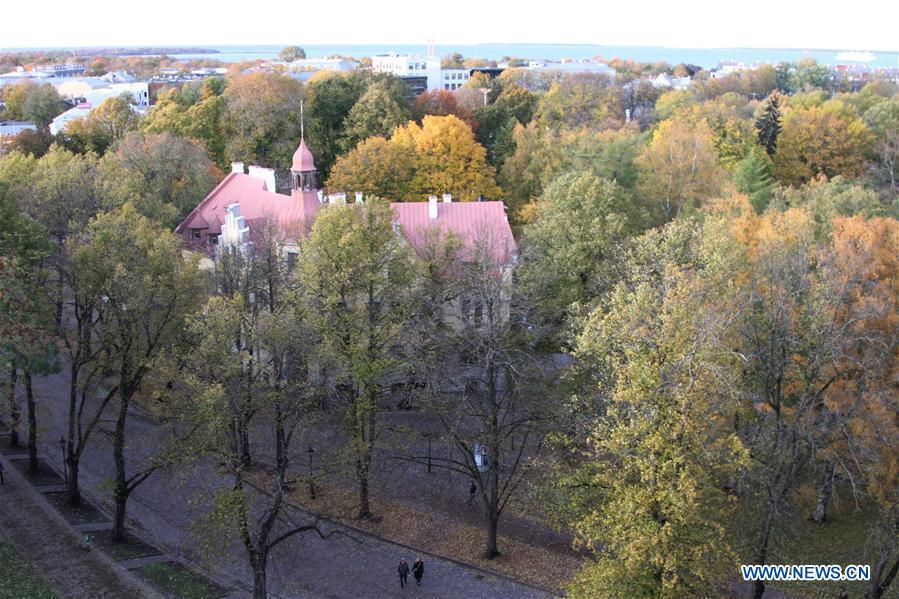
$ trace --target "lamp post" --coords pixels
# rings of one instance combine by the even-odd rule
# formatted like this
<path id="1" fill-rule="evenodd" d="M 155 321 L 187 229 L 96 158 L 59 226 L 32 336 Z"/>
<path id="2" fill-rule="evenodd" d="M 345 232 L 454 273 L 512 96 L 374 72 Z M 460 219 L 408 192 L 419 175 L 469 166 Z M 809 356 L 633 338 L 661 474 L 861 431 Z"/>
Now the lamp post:
<path id="1" fill-rule="evenodd" d="M 67 465 L 66 454 L 65 439 L 60 435 L 59 443 L 61 451 L 63 467 L 64 467 L 64 478 L 67 489 L 68 487 L 68 482 Z"/>
<path id="2" fill-rule="evenodd" d="M 316 500 L 316 493 L 313 476 L 313 459 L 315 452 L 314 448 L 310 444 L 307 452 L 309 464 L 309 494 L 310 500 Z"/>
<path id="3" fill-rule="evenodd" d="M 488 94 L 489 94 L 491 90 L 490 88 L 483 87 L 478 90 L 483 94 L 484 102 L 484 106 L 488 105 L 487 104 Z"/>

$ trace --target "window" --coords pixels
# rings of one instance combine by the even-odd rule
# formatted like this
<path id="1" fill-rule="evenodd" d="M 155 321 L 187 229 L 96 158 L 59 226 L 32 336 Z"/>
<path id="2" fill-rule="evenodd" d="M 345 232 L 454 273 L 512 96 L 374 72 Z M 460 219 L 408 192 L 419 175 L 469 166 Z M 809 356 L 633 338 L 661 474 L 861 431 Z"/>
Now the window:
<path id="1" fill-rule="evenodd" d="M 288 272 L 293 272 L 296 268 L 298 261 L 298 252 L 288 252 L 287 257 L 287 266 Z"/>
<path id="2" fill-rule="evenodd" d="M 218 243 L 218 235 L 207 235 L 207 243 L 210 245 L 217 245 Z"/>
<path id="3" fill-rule="evenodd" d="M 449 84 L 444 84 L 444 88 L 445 90 L 449 90 L 450 88 Z"/>
<path id="4" fill-rule="evenodd" d="M 190 232 L 190 238 L 193 240 L 200 240 L 201 238 L 201 234 L 199 230 L 197 229 L 191 229 Z"/>

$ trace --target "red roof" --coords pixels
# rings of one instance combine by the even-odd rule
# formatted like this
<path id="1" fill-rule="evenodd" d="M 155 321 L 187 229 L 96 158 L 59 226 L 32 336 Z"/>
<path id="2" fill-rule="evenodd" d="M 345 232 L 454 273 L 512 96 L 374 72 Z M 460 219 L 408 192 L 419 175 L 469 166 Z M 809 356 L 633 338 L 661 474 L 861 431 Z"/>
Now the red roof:
<path id="1" fill-rule="evenodd" d="M 296 172 L 311 171 L 315 170 L 313 155 L 306 145 L 304 139 L 301 139 L 300 145 L 294 153 L 291 170 Z"/>
<path id="2" fill-rule="evenodd" d="M 321 205 L 316 192 L 294 190 L 291 196 L 267 191 L 264 180 L 240 173 L 230 173 L 184 220 L 176 229 L 176 233 L 181 234 L 189 246 L 211 254 L 214 248 L 206 243 L 206 235 L 220 235 L 225 219 L 227 206 L 236 203 L 240 205 L 240 212 L 252 232 L 257 224 L 268 218 L 273 218 L 277 221 L 286 241 L 295 241 L 308 229 Z M 199 241 L 191 238 L 190 229 L 200 230 L 202 237 Z"/>
<path id="3" fill-rule="evenodd" d="M 497 264 L 505 264 L 513 261 L 517 256 L 517 247 L 506 217 L 503 201 L 488 201 L 486 202 L 437 202 L 437 219 L 429 219 L 429 202 L 392 203 L 391 205 L 404 234 L 414 247 L 421 248 L 426 241 L 428 229 L 437 226 L 444 234 L 451 232 L 459 238 L 462 244 L 462 260 L 470 260 L 473 256 L 476 248 L 481 247 L 490 251 Z"/>

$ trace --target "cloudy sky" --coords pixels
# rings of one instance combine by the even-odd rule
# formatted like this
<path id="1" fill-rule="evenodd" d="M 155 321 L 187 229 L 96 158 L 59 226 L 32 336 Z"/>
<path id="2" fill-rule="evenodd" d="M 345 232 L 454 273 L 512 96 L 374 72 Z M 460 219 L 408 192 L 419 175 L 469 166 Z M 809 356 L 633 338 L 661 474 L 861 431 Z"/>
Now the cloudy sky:
<path id="1" fill-rule="evenodd" d="M 610 45 L 656 45 L 678 47 L 752 47 L 899 50 L 899 0 L 752 0 L 743 2 L 639 0 L 622 1 L 526 0 L 454 0 L 450 2 L 401 0 L 256 0 L 252 2 L 193 0 L 154 0 L 150 2 L 123 2 L 119 0 L 86 0 L 79 3 L 59 0 L 43 0 L 37 13 L 33 5 L 22 0 L 8 0 L 0 17 L 0 48 L 59 46 L 273 44 L 358 43 L 419 44 L 434 37 L 440 46 L 479 43 L 586 43 Z"/>

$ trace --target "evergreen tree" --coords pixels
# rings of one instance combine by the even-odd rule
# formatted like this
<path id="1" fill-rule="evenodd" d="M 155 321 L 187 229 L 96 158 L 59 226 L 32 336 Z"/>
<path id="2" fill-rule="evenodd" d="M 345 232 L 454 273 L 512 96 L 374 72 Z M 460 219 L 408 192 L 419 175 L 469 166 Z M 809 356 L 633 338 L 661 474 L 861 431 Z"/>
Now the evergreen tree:
<path id="1" fill-rule="evenodd" d="M 770 169 L 767 157 L 762 153 L 760 148 L 754 147 L 749 150 L 744 158 L 738 163 L 734 178 L 735 184 L 738 191 L 747 195 L 751 204 L 757 213 L 763 213 L 771 199 L 773 194 L 774 183 L 770 176 Z"/>
<path id="2" fill-rule="evenodd" d="M 779 107 L 779 95 L 775 90 L 768 98 L 762 113 L 757 119 L 755 124 L 758 132 L 758 139 L 759 143 L 766 151 L 769 156 L 773 156 L 776 150 L 777 140 L 781 130 L 781 113 Z"/>

